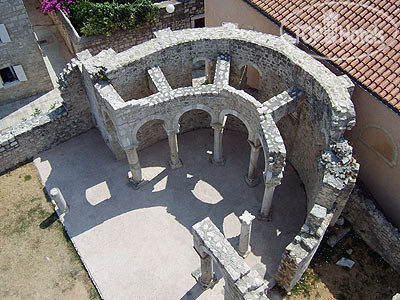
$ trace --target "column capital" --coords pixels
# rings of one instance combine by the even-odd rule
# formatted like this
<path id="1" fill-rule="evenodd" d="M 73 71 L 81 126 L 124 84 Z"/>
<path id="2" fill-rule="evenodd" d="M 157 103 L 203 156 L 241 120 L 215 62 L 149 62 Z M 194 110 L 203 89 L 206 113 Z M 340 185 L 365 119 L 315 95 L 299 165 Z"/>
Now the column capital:
<path id="1" fill-rule="evenodd" d="M 222 130 L 224 127 L 221 123 L 217 122 L 216 123 L 212 123 L 211 126 L 214 130 Z"/>
<path id="2" fill-rule="evenodd" d="M 171 127 L 164 124 L 163 123 L 163 127 L 166 132 L 168 136 L 173 135 L 179 133 L 180 128 L 180 124 L 178 124 L 175 126 L 173 126 Z"/>
<path id="3" fill-rule="evenodd" d="M 250 213 L 246 210 L 245 210 L 241 216 L 239 218 L 240 222 L 245 224 L 250 225 L 255 218 L 255 216 Z"/>
<path id="4" fill-rule="evenodd" d="M 261 144 L 257 145 L 252 141 L 251 140 L 247 140 L 247 141 L 251 147 L 253 151 L 258 151 L 261 147 L 262 149 L 262 145 Z"/>
<path id="5" fill-rule="evenodd" d="M 136 149 L 139 145 L 140 143 L 137 141 L 136 141 L 131 144 L 124 146 L 123 149 L 125 151 L 136 150 Z"/>

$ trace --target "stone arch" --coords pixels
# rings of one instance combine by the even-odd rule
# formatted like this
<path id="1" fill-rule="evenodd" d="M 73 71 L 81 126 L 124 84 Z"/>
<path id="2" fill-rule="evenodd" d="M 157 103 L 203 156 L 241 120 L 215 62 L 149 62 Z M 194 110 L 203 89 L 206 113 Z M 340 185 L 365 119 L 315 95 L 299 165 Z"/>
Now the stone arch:
<path id="1" fill-rule="evenodd" d="M 214 110 L 207 106 L 202 104 L 194 104 L 186 106 L 176 114 L 174 119 L 172 120 L 172 124 L 171 124 L 173 128 L 178 128 L 179 126 L 179 121 L 182 115 L 187 112 L 191 110 L 201 110 L 207 112 L 211 117 L 211 124 L 217 122 L 217 116 Z"/>
<path id="2" fill-rule="evenodd" d="M 194 86 L 198 85 L 201 81 L 201 77 L 204 77 L 204 83 L 205 83 L 209 84 L 213 82 L 213 76 L 212 71 L 213 63 L 210 59 L 206 57 L 201 56 L 199 57 L 195 57 L 192 61 L 191 65 L 192 69 L 191 76 L 192 74 L 192 85 Z M 204 62 L 204 64 L 201 63 Z"/>
<path id="3" fill-rule="evenodd" d="M 397 166 L 398 156 L 398 146 L 393 136 L 384 128 L 376 124 L 367 124 L 361 131 L 359 137 L 360 141 L 371 150 L 377 154 L 381 158 L 391 167 Z M 370 137 L 373 135 L 373 138 Z"/>
<path id="4" fill-rule="evenodd" d="M 240 65 L 239 66 L 240 77 L 239 82 L 239 89 L 248 90 L 246 91 L 253 90 L 254 90 L 254 92 L 258 91 L 260 88 L 260 84 L 262 81 L 263 77 L 263 73 L 261 69 L 255 64 L 251 62 L 247 62 Z"/>
<path id="5" fill-rule="evenodd" d="M 254 140 L 255 132 L 255 131 L 250 125 L 246 119 L 241 114 L 234 110 L 230 109 L 224 109 L 219 115 L 219 123 L 225 125 L 227 115 L 232 115 L 236 117 L 245 124 L 246 127 L 248 132 L 248 139 L 252 141 Z"/>
<path id="6" fill-rule="evenodd" d="M 142 119 L 137 123 L 135 125 L 132 130 L 132 135 L 134 144 L 138 143 L 137 134 L 140 128 L 150 121 L 159 120 L 163 122 L 163 125 L 164 125 L 169 123 L 168 122 L 164 116 L 159 114 L 154 114 L 156 115 L 151 115 L 146 117 Z M 163 127 L 165 131 L 165 127 L 163 126 Z"/>

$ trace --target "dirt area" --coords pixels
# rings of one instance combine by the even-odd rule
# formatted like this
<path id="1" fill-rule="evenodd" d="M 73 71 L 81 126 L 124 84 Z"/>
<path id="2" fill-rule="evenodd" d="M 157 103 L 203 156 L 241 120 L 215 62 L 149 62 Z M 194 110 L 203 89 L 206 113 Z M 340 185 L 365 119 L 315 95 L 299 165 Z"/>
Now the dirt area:
<path id="1" fill-rule="evenodd" d="M 372 250 L 351 230 L 350 233 L 332 249 L 324 239 L 311 264 L 301 280 L 293 290 L 291 295 L 283 298 L 293 300 L 308 299 L 333 300 L 331 299 L 344 300 L 390 300 L 396 293 L 400 292 L 400 275 L 395 271 L 376 253 Z M 343 257 L 356 261 L 354 267 L 350 269 L 336 265 L 336 262 Z M 327 233 L 329 234 L 338 229 L 338 225 Z"/>
<path id="2" fill-rule="evenodd" d="M 65 233 L 61 224 L 52 216 L 54 210 L 44 193 L 36 170 L 31 162 L 0 177 L 0 299 L 58 299 L 67 300 L 100 299 L 69 239 Z M 51 218 L 56 221 L 49 226 Z"/>

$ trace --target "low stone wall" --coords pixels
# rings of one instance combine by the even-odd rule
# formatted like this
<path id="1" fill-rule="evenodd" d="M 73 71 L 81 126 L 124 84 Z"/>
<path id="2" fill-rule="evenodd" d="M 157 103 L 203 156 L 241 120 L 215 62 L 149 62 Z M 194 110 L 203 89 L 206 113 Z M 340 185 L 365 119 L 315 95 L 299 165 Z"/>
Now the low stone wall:
<path id="1" fill-rule="evenodd" d="M 328 212 L 326 208 L 319 205 L 315 204 L 310 212 L 307 216 L 306 220 L 300 232 L 286 248 L 279 266 L 275 278 L 280 286 L 289 291 L 291 290 L 301 277 L 309 265 L 321 242 L 327 228 L 331 221 L 333 214 Z"/>
<path id="2" fill-rule="evenodd" d="M 4 172 L 20 163 L 30 159 L 38 153 L 69 139 L 93 127 L 91 116 L 86 94 L 84 90 L 78 64 L 76 63 L 70 63 L 65 69 L 60 81 L 61 89 L 62 104 L 50 112 L 43 113 L 28 120 L 22 122 L 2 132 L 0 136 L 0 173 Z"/>
<path id="3" fill-rule="evenodd" d="M 112 48 L 117 52 L 121 52 L 141 43 L 154 38 L 153 32 L 168 27 L 174 30 L 183 29 L 192 27 L 192 18 L 204 14 L 204 0 L 191 0 L 186 2 L 172 1 L 175 6 L 175 11 L 171 14 L 167 13 L 165 9 L 166 4 L 172 2 L 167 1 L 156 4 L 160 7 L 159 16 L 153 23 L 138 28 L 126 30 L 122 30 L 115 32 L 109 37 L 103 35 L 86 37 L 78 34 L 67 17 L 61 12 L 49 14 L 53 21 L 57 26 L 59 31 L 70 51 L 75 54 L 87 49 L 94 55 L 98 53 L 102 50 Z"/>
<path id="4" fill-rule="evenodd" d="M 388 221 L 383 214 L 374 204 L 372 200 L 368 199 L 360 188 L 356 186 L 350 196 L 346 206 L 343 212 L 343 215 L 352 225 L 357 234 L 375 251 L 381 255 L 392 267 L 400 273 L 400 235 L 399 230 Z"/>

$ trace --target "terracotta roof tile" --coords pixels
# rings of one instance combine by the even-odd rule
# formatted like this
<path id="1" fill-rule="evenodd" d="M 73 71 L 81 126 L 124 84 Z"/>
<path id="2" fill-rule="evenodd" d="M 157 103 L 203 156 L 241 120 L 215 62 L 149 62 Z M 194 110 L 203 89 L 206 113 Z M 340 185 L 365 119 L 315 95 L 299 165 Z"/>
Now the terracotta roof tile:
<path id="1" fill-rule="evenodd" d="M 293 30 L 295 25 L 307 25 L 315 29 L 317 25 L 333 32 L 339 28 L 348 35 L 339 36 L 340 40 L 330 40 L 321 34 L 308 44 L 330 59 L 341 68 L 346 71 L 362 84 L 379 95 L 400 112 L 400 17 L 400 0 L 372 0 L 368 1 L 356 0 L 352 2 L 340 2 L 317 0 L 246 0 L 275 19 L 289 30 Z M 358 32 L 369 33 L 368 38 L 351 39 L 347 31 L 350 27 L 351 33 Z M 305 32 L 303 36 L 309 39 L 310 32 Z"/>

